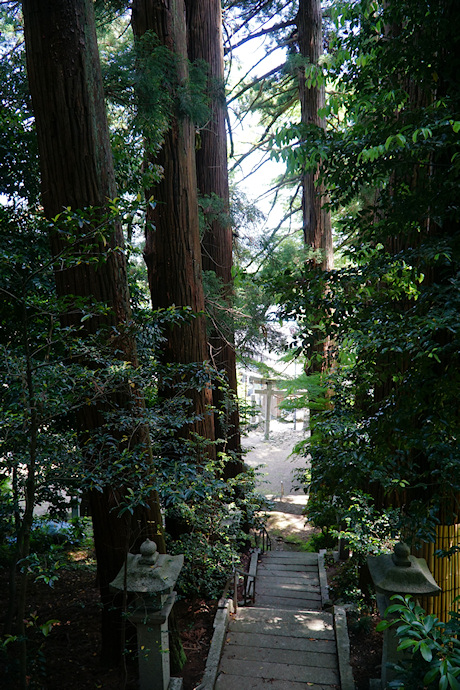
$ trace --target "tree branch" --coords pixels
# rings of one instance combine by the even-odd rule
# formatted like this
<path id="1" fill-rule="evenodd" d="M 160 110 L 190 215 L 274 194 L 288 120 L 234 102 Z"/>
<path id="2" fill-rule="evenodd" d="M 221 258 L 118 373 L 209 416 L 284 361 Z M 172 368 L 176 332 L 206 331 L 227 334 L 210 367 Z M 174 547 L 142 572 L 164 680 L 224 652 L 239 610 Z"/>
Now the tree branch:
<path id="1" fill-rule="evenodd" d="M 281 22 L 277 24 L 259 31 L 255 33 L 248 34 L 237 43 L 235 45 L 231 45 L 224 50 L 225 55 L 235 50 L 249 41 L 253 39 L 259 38 L 268 35 L 285 28 L 296 25 L 296 23 L 293 19 L 289 21 Z M 230 36 L 228 40 L 231 40 Z M 281 45 L 276 47 L 282 47 Z"/>

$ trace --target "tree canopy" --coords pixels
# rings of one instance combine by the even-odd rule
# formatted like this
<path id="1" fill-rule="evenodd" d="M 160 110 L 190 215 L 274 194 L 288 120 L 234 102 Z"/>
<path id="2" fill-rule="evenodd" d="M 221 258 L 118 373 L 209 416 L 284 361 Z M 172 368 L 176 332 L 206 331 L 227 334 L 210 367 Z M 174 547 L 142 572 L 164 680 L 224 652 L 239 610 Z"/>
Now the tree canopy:
<path id="1" fill-rule="evenodd" d="M 244 1 L 208 2 L 204 18 L 195 2 L 73 2 L 44 3 L 40 12 L 32 1 L 2 3 L 0 13 L 0 141 L 1 329 L 2 365 L 0 472 L 7 537 L 16 540 L 12 572 L 24 573 L 18 605 L 8 613 L 8 627 L 22 636 L 27 574 L 20 564 L 29 558 L 34 508 L 45 499 L 57 515 L 68 497 L 90 495 L 104 602 L 110 607 L 108 583 L 128 552 L 152 529 L 161 543 L 165 516 L 167 549 L 188 552 L 186 592 L 199 562 L 202 591 L 217 591 L 207 569 L 214 557 L 220 584 L 242 538 L 223 528 L 229 505 L 237 505 L 250 523 L 261 504 L 241 457 L 235 359 L 247 361 L 265 346 L 283 350 L 279 322 L 289 322 L 294 333 L 287 349 L 305 371 L 297 385 L 308 389 L 312 432 L 297 449 L 312 461 L 302 480 L 310 492 L 308 517 L 323 528 L 357 524 L 362 510 L 385 523 L 386 532 L 416 544 L 435 540 L 438 524 L 459 523 L 460 250 L 459 181 L 460 84 L 459 11 L 457 0 L 332 0 L 328 2 L 269 0 Z M 254 180 L 270 159 L 283 165 L 283 173 L 269 185 L 267 212 L 243 190 L 242 174 Z M 250 143 L 238 141 L 238 123 L 249 123 Z M 28 665 L 22 648 L 22 683 L 25 688 Z"/>

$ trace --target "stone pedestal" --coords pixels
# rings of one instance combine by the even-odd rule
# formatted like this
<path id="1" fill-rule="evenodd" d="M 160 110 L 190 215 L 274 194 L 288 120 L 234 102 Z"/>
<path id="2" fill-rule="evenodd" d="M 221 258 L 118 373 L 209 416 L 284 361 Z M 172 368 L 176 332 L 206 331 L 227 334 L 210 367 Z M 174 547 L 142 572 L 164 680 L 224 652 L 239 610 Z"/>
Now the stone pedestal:
<path id="1" fill-rule="evenodd" d="M 170 686 L 169 632 L 168 627 L 168 619 L 176 597 L 175 592 L 167 597 L 162 610 L 150 612 L 134 612 L 128 616 L 129 620 L 136 625 L 140 686 L 140 690 L 169 690 Z"/>
<path id="2" fill-rule="evenodd" d="M 177 594 L 172 591 L 183 564 L 183 555 L 176 556 L 160 555 L 156 553 L 156 544 L 147 539 L 141 546 L 141 554 L 128 554 L 125 572 L 125 565 L 110 585 L 114 591 L 123 591 L 124 587 L 133 597 L 128 609 L 128 619 L 136 625 L 138 646 L 139 682 L 140 690 L 181 690 L 182 680 L 170 678 L 169 642 L 168 619 Z"/>
<path id="3" fill-rule="evenodd" d="M 386 610 L 391 604 L 391 597 L 396 594 L 418 596 L 426 595 L 427 596 L 439 594 L 441 590 L 432 577 L 425 560 L 411 555 L 407 544 L 399 543 L 394 546 L 394 553 L 368 558 L 368 564 L 370 572 L 377 594 L 377 602 L 380 615 L 384 619 Z M 380 688 L 386 688 L 388 683 L 395 679 L 395 673 L 390 665 L 398 662 L 410 652 L 398 652 L 399 639 L 393 626 L 384 631 L 382 657 L 382 677 L 380 683 Z M 375 681 L 373 687 L 377 687 L 378 681 Z"/>

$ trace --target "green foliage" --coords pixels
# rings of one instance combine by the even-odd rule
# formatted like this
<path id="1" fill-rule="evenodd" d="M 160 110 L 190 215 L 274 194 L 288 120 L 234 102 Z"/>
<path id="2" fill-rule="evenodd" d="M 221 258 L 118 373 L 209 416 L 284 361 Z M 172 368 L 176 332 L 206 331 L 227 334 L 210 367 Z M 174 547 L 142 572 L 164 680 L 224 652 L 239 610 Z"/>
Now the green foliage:
<path id="1" fill-rule="evenodd" d="M 135 315 L 137 322 L 129 325 L 129 334 L 137 335 L 140 364 L 135 367 L 115 356 L 102 321 L 109 308 L 94 301 L 69 297 L 68 301 L 56 299 L 46 231 L 51 227 L 29 212 L 4 208 L 0 211 L 2 294 L 5 299 L 0 324 L 2 355 L 0 399 L 3 432 L 0 438 L 2 536 L 5 542 L 1 554 L 4 564 L 15 566 L 19 577 L 36 579 L 52 587 L 64 567 L 69 567 L 67 548 L 83 535 L 46 520 L 29 523 L 35 506 L 46 501 L 55 523 L 69 509 L 69 498 L 87 491 L 101 491 L 108 486 L 118 495 L 114 508 L 120 516 L 146 504 L 157 490 L 167 518 L 180 519 L 184 534 L 170 546 L 174 552 L 187 552 L 182 592 L 218 596 L 245 539 L 241 524 L 224 524 L 230 509 L 244 516 L 245 525 L 256 522 L 260 502 L 253 489 L 252 474 L 225 485 L 221 478 L 226 456 L 213 463 L 207 462 L 207 439 L 189 436 L 186 428 L 196 420 L 191 397 L 194 391 L 210 385 L 210 369 L 206 364 L 160 365 L 157 358 L 168 328 L 196 317 L 188 308 L 172 307 L 153 314 L 144 308 L 140 289 Z M 115 199 L 107 216 L 93 210 L 73 212 L 65 209 L 50 226 L 60 233 L 64 249 L 59 259 L 61 267 L 83 262 L 97 264 L 99 247 L 108 247 L 106 224 L 120 212 Z M 39 636 L 35 624 L 14 640 L 14 645 L 28 645 L 30 663 L 27 671 L 39 685 L 44 667 Z M 99 427 L 83 438 L 76 433 L 75 412 L 96 402 L 104 407 Z M 117 405 L 116 393 L 127 389 L 144 390 L 146 407 Z M 151 430 L 151 454 L 131 441 L 133 427 L 144 424 Z M 63 327 L 59 318 L 70 306 L 79 312 L 81 326 Z M 92 336 L 81 337 L 88 320 L 101 325 Z"/>
<path id="2" fill-rule="evenodd" d="M 151 190 L 161 179 L 162 169 L 153 163 L 145 164 L 145 147 L 153 155 L 158 152 L 174 115 L 179 118 L 188 117 L 196 125 L 197 130 L 205 124 L 209 116 L 206 69 L 203 62 L 188 65 L 189 77 L 187 83 L 182 83 L 179 76 L 180 70 L 178 59 L 169 48 L 161 45 L 153 32 L 147 32 L 133 43 L 128 14 L 104 24 L 101 42 L 101 61 L 105 92 L 107 101 L 113 153 L 118 186 L 127 205 L 134 197 L 138 208 L 146 190 Z"/>
<path id="3" fill-rule="evenodd" d="M 55 546 L 59 546 L 66 550 L 71 549 L 89 547 L 92 545 L 91 532 L 89 522 L 89 518 L 72 518 L 67 521 L 56 521 L 49 518 L 46 514 L 45 516 L 35 518 L 32 526 L 31 537 L 31 545 L 34 550 L 41 553 L 45 552 Z"/>
<path id="4" fill-rule="evenodd" d="M 64 405 L 72 405 L 73 372 L 71 366 L 68 371 L 61 365 L 62 340 L 70 333 L 59 326 L 57 302 L 52 293 L 52 266 L 48 252 L 46 237 L 40 224 L 34 226 L 32 217 L 23 212 L 1 207 L 0 212 L 0 227 L 2 249 L 0 262 L 3 279 L 1 290 L 3 301 L 0 325 L 0 346 L 2 350 L 2 364 L 0 371 L 2 390 L 0 398 L 3 426 L 0 442 L 2 471 L 10 477 L 14 509 L 18 509 L 18 488 L 24 484 L 25 477 L 20 468 L 28 466 L 33 423 L 44 429 L 37 440 L 37 452 L 45 457 L 49 454 L 55 455 L 55 466 L 47 462 L 50 475 L 41 475 L 36 487 L 41 500 L 47 500 L 49 483 L 57 482 L 62 467 L 59 462 L 65 461 L 74 442 L 72 435 L 51 427 L 52 422 L 62 411 Z M 32 388 L 38 389 L 36 396 Z"/>
<path id="5" fill-rule="evenodd" d="M 24 608 L 27 576 L 52 586 L 67 563 L 67 549 L 84 535 L 57 523 L 69 510 L 69 501 L 87 491 L 103 491 L 110 487 L 118 516 L 146 505 L 157 489 L 167 518 L 179 517 L 185 526 L 184 543 L 173 546 L 190 552 L 188 587 L 196 589 L 193 573 L 204 564 L 202 591 L 217 593 L 244 539 L 241 525 L 224 525 L 229 509 L 243 515 L 245 523 L 256 524 L 261 503 L 254 490 L 252 474 L 225 485 L 221 478 L 226 456 L 213 463 L 207 462 L 208 441 L 186 433 L 196 418 L 192 402 L 193 393 L 211 385 L 208 365 L 161 366 L 158 361 L 165 330 L 196 317 L 189 308 L 174 307 L 147 316 L 142 272 L 138 264 L 130 270 L 135 292 L 133 322 L 106 329 L 109 306 L 73 295 L 57 299 L 54 282 L 55 274 L 85 262 L 95 269 L 114 252 L 122 251 L 110 243 L 113 224 L 122 221 L 129 241 L 144 224 L 144 192 L 160 179 L 161 170 L 145 164 L 143 146 L 147 143 L 155 154 L 173 114 L 192 119 L 198 129 L 208 121 L 207 74 L 202 63 L 190 65 L 190 81 L 180 83 L 177 59 L 149 33 L 134 48 L 126 24 L 125 6 L 116 2 L 98 3 L 105 86 L 120 198 L 109 200 L 107 209 L 64 210 L 49 223 L 37 210 L 38 184 L 36 141 L 24 68 L 20 15 L 1 9 L 2 29 L 1 36 L 2 114 L 0 118 L 0 192 L 9 198 L 0 207 L 0 260 L 2 308 L 0 316 L 0 415 L 2 422 L 0 441 L 0 501 L 2 558 L 19 577 Z M 27 616 L 25 634 L 7 639 L 28 648 L 30 660 L 40 659 L 40 643 L 34 652 L 35 637 L 48 634 L 53 622 L 39 623 L 34 616 Z M 140 363 L 130 363 L 116 343 L 133 334 L 138 339 Z M 144 425 L 151 430 L 152 448 L 133 442 L 133 430 Z M 97 407 L 99 428 L 82 429 L 82 408 L 90 414 Z M 63 251 L 53 261 L 48 248 L 49 234 L 58 235 Z M 43 684 L 44 671 L 32 662 L 30 686 Z M 50 506 L 47 519 L 36 522 L 33 515 L 38 503 Z M 21 626 L 27 610 L 16 621 L 8 620 L 6 627 Z M 74 326 L 63 325 L 70 311 Z M 145 393 L 145 407 L 139 406 L 140 392 Z M 223 91 L 221 83 L 211 87 Z M 221 213 L 213 199 L 215 213 Z"/>
<path id="6" fill-rule="evenodd" d="M 220 538 L 213 543 L 211 536 L 202 531 L 189 535 L 185 534 L 171 547 L 171 553 L 182 553 L 186 556 L 177 586 L 179 591 L 185 596 L 200 596 L 207 599 L 215 599 L 221 596 L 227 579 L 231 573 L 234 565 L 238 564 L 238 551 L 233 544 Z"/>
<path id="7" fill-rule="evenodd" d="M 46 687 L 47 679 L 47 670 L 46 657 L 44 651 L 44 647 L 46 639 L 52 630 L 54 626 L 59 625 L 59 621 L 55 619 L 50 619 L 44 622 L 41 622 L 36 612 L 32 612 L 28 616 L 26 620 L 24 621 L 28 646 L 28 686 L 34 690 L 42 690 Z M 15 682 L 17 670 L 17 660 L 14 656 L 9 654 L 11 650 L 21 640 L 20 636 L 7 634 L 0 639 L 0 661 L 2 664 L 3 675 L 2 680 L 11 687 L 16 687 Z"/>
<path id="8" fill-rule="evenodd" d="M 189 481 L 193 471 L 189 470 L 189 478 L 185 488 L 181 487 L 181 496 L 168 492 L 169 511 L 174 511 L 174 517 L 181 520 L 182 533 L 180 537 L 169 541 L 168 548 L 174 553 L 184 553 L 185 561 L 178 585 L 180 591 L 185 595 L 201 596 L 205 598 L 218 598 L 222 593 L 226 581 L 232 571 L 233 566 L 238 565 L 241 550 L 247 543 L 249 528 L 259 528 L 263 521 L 262 512 L 266 507 L 266 499 L 255 490 L 255 476 L 251 469 L 227 483 L 217 478 L 210 465 L 203 473 L 195 470 L 193 484 Z"/>
<path id="9" fill-rule="evenodd" d="M 41 218 L 20 209 L 1 207 L 0 212 L 0 232 L 2 239 L 0 262 L 3 279 L 1 290 L 4 301 L 0 324 L 0 345 L 2 349 L 2 364 L 0 371 L 2 384 L 0 400 L 3 424 L 0 441 L 2 473 L 10 480 L 12 509 L 16 515 L 23 515 L 22 507 L 28 488 L 34 491 L 26 499 L 29 511 L 38 503 L 50 503 L 50 513 L 59 516 L 65 512 L 64 492 L 71 496 L 79 493 L 79 480 L 74 471 L 79 461 L 79 451 L 74 428 L 69 423 L 76 410 L 106 396 L 126 378 L 126 367 L 115 364 L 105 342 L 106 335 L 102 327 L 92 338 L 81 339 L 88 320 L 101 324 L 100 317 L 107 313 L 107 307 L 91 298 L 86 300 L 71 296 L 61 301 L 54 293 L 53 262 L 50 257 L 46 232 L 49 227 Z M 63 249 L 58 261 L 60 268 L 72 266 L 78 263 L 97 263 L 100 244 L 107 244 L 105 225 L 111 217 L 95 212 L 99 223 L 93 230 L 94 212 L 64 212 L 56 218 L 54 228 L 60 233 Z M 74 327 L 63 326 L 60 317 L 70 309 L 78 310 L 81 324 Z M 64 353 L 71 355 L 70 360 L 64 364 Z M 77 226 L 77 235 L 71 228 Z"/>
<path id="10" fill-rule="evenodd" d="M 163 332 L 175 324 L 196 318 L 190 309 L 172 307 L 154 314 L 137 309 L 136 316 L 140 363 L 136 368 L 116 358 L 106 344 L 104 328 L 98 330 L 94 337 L 82 339 L 78 330 L 60 327 L 59 316 L 68 306 L 55 298 L 46 238 L 40 224 L 33 226 L 31 217 L 18 213 L 5 213 L 0 229 L 3 233 L 4 282 L 1 289 L 6 298 L 0 333 L 4 356 L 2 369 L 3 383 L 1 401 L 3 432 L 0 442 L 4 481 L 1 509 L 6 519 L 2 526 L 4 537 L 15 541 L 24 517 L 23 503 L 29 481 L 34 482 L 33 504 L 49 502 L 51 514 L 58 517 L 67 511 L 69 497 L 88 491 L 102 491 L 105 486 L 124 487 L 116 508 L 120 515 L 148 502 L 154 490 L 158 491 L 168 519 L 174 517 L 182 522 L 187 536 L 187 549 L 201 554 L 205 542 L 216 556 L 215 572 L 220 573 L 238 550 L 237 540 L 226 535 L 219 542 L 216 515 L 225 513 L 225 504 L 233 501 L 237 490 L 248 520 L 254 521 L 256 509 L 251 503 L 250 477 L 240 478 L 239 488 L 221 481 L 223 465 L 229 459 L 222 456 L 216 464 L 206 461 L 208 440 L 197 437 L 182 438 L 187 427 L 196 420 L 190 395 L 210 384 L 210 367 L 199 363 L 187 365 L 159 365 L 157 355 L 165 337 Z M 97 262 L 94 241 L 105 243 L 104 219 L 99 214 L 96 233 L 91 229 L 92 213 L 66 211 L 55 219 L 71 257 L 62 252 L 61 262 Z M 21 557 L 19 567 L 52 585 L 64 560 L 63 545 L 53 543 L 64 536 L 46 523 L 42 529 L 30 525 L 30 553 Z M 75 430 L 74 412 L 83 406 L 96 402 L 109 401 L 100 426 L 86 440 L 83 454 Z M 127 386 L 144 391 L 145 405 L 144 409 L 117 406 L 112 393 Z M 133 426 L 147 424 L 151 432 L 153 462 L 144 448 L 129 443 Z M 73 302 L 81 311 L 81 324 L 106 313 L 105 305 L 75 298 Z M 80 259 L 76 256 L 72 233 L 72 226 L 79 228 L 77 248 L 83 252 Z M 29 440 L 33 431 L 36 440 L 32 457 Z M 64 363 L 63 354 L 72 352 L 72 361 Z M 14 558 L 14 549 L 6 548 L 5 557 Z M 209 572 L 206 579 L 210 588 L 218 586 L 209 580 Z M 34 387 L 27 387 L 27 371 Z M 207 557 L 207 570 L 214 570 Z"/>
<path id="11" fill-rule="evenodd" d="M 366 602 L 370 592 L 364 592 L 360 583 L 360 566 L 359 559 L 355 558 L 351 558 L 346 561 L 341 563 L 337 571 L 330 580 L 330 592 L 332 600 L 336 603 L 341 604 L 353 604 L 354 609 L 360 614 L 369 610 L 369 606 Z"/>
<path id="12" fill-rule="evenodd" d="M 357 492 L 347 501 L 346 506 L 341 506 L 339 500 L 336 506 L 337 514 L 341 528 L 336 535 L 347 542 L 354 555 L 364 559 L 370 554 L 377 555 L 386 551 L 392 546 L 397 535 L 397 527 L 399 519 L 399 511 L 392 509 L 381 511 L 376 509 L 371 496 Z"/>
<path id="13" fill-rule="evenodd" d="M 373 597 L 373 589 L 367 574 L 366 560 L 369 554 L 378 555 L 387 551 L 393 545 L 398 522 L 398 511 L 389 509 L 383 511 L 377 510 L 371 496 L 354 491 L 344 502 L 337 496 L 330 506 L 327 491 L 325 492 L 326 506 L 321 505 L 321 493 L 315 493 L 313 499 L 307 506 L 307 514 L 314 523 L 328 526 L 326 533 L 335 541 L 340 538 L 352 554 L 345 562 L 340 563 L 331 581 L 331 595 L 334 601 L 345 603 L 353 603 L 355 608 L 359 613 L 368 611 Z"/>
<path id="14" fill-rule="evenodd" d="M 233 297 L 230 292 L 229 286 L 224 286 L 222 280 L 211 270 L 209 271 L 203 271 L 203 286 L 205 297 L 205 308 L 208 337 L 213 332 L 218 332 L 225 341 L 232 342 L 233 338 L 234 322 L 234 316 Z"/>
<path id="15" fill-rule="evenodd" d="M 327 528 L 323 528 L 320 532 L 314 534 L 308 539 L 307 546 L 306 550 L 313 553 L 317 553 L 323 549 L 331 549 L 335 547 L 337 542 L 334 534 Z"/>
<path id="16" fill-rule="evenodd" d="M 236 298 L 236 308 L 235 331 L 238 353 L 241 358 L 255 367 L 255 360 L 260 359 L 259 355 L 262 349 L 281 353 L 285 349 L 286 339 L 279 327 L 281 322 L 273 307 L 281 295 L 277 291 L 276 277 L 282 268 L 291 264 L 296 265 L 302 261 L 303 253 L 295 239 L 286 240 L 277 247 L 271 239 L 254 242 L 253 237 L 250 241 L 253 246 L 250 250 L 245 245 L 246 240 L 240 241 L 238 266 L 235 270 L 234 283 Z M 268 371 L 262 371 L 266 366 L 263 361 L 258 364 L 259 372 L 269 375 Z"/>
<path id="17" fill-rule="evenodd" d="M 397 674 L 397 680 L 391 682 L 389 687 L 416 690 L 421 689 L 457 690 L 460 686 L 460 642 L 458 638 L 460 631 L 460 616 L 458 612 L 452 611 L 450 619 L 446 624 L 433 615 L 429 615 L 409 596 L 394 595 L 391 599 L 397 601 L 386 609 L 385 615 L 392 617 L 379 623 L 377 630 L 384 630 L 397 625 L 396 634 L 400 640 L 398 647 L 399 652 L 410 652 L 410 657 L 404 657 L 394 668 Z"/>
<path id="18" fill-rule="evenodd" d="M 372 632 L 373 624 L 373 618 L 365 613 L 361 613 L 353 610 L 347 618 L 347 622 L 349 630 L 355 634 L 361 636 L 365 638 Z"/>
<path id="19" fill-rule="evenodd" d="M 2 105 L 0 115 L 0 193 L 12 199 L 27 201 L 32 204 L 37 202 L 39 190 L 37 145 L 32 114 L 32 107 L 25 74 L 25 53 L 24 46 L 20 39 L 21 35 L 21 21 L 16 9 L 1 9 L 0 18 L 2 28 L 0 36 L 0 100 Z"/>
<path id="20" fill-rule="evenodd" d="M 353 603 L 358 615 L 357 626 L 366 625 L 370 622 L 361 622 L 361 613 L 369 611 L 374 595 L 373 587 L 368 576 L 367 558 L 369 554 L 376 555 L 387 552 L 394 544 L 399 524 L 399 511 L 394 509 L 378 510 L 371 496 L 355 491 L 344 499 L 336 497 L 330 508 L 320 505 L 320 495 L 316 494 L 311 506 L 307 505 L 307 514 L 318 524 L 323 524 L 324 520 L 333 520 L 330 529 L 333 536 L 343 541 L 351 553 L 350 557 L 340 565 L 332 580 L 331 589 L 332 598 L 343 603 Z"/>
<path id="21" fill-rule="evenodd" d="M 446 0 L 433 3 L 408 1 L 337 3 L 330 10 L 334 29 L 331 33 L 327 69 L 332 92 L 328 104 L 330 127 L 325 131 L 295 123 L 278 129 L 276 155 L 284 158 L 292 174 L 321 164 L 321 180 L 327 185 L 329 207 L 336 214 L 342 254 L 339 268 L 324 273 L 307 262 L 289 265 L 273 277 L 273 289 L 279 296 L 279 317 L 296 321 L 300 329 L 295 345 L 311 358 L 315 343 L 329 337 L 336 353 L 336 365 L 323 382 L 328 394 L 328 405 L 314 420 L 313 434 L 303 451 L 312 455 L 312 516 L 329 521 L 338 500 L 343 516 L 353 510 L 352 499 L 358 489 L 373 496 L 377 510 L 390 505 L 402 506 L 394 526 L 415 541 L 432 539 L 439 514 L 447 521 L 453 519 L 455 495 L 459 492 L 458 403 L 460 335 L 459 298 L 460 225 L 457 205 L 459 173 L 458 158 L 458 36 L 453 27 L 458 19 L 458 7 Z"/>

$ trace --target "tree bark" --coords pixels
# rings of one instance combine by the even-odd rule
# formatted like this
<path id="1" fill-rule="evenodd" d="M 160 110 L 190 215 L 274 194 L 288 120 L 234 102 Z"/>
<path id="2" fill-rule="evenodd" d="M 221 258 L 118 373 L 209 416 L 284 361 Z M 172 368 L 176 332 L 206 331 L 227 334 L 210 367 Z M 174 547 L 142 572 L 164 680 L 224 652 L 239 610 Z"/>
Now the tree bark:
<path id="1" fill-rule="evenodd" d="M 322 255 L 320 263 L 323 270 L 331 270 L 333 266 L 333 251 L 330 212 L 324 208 L 325 194 L 324 186 L 318 183 L 319 170 L 303 174 L 302 184 L 303 188 L 302 206 L 304 239 L 305 244 L 315 250 L 320 250 Z M 322 39 L 322 13 L 320 0 L 300 0 L 297 18 L 298 38 L 299 49 L 302 56 L 307 60 L 309 65 L 318 68 L 320 58 L 323 52 Z M 325 106 L 325 90 L 324 83 L 318 83 L 314 77 L 311 88 L 306 84 L 306 69 L 301 67 L 299 77 L 299 90 L 301 109 L 301 122 L 306 125 L 314 125 L 324 130 L 326 126 L 325 118 L 318 113 Z"/>
<path id="2" fill-rule="evenodd" d="M 231 311 L 233 291 L 232 269 L 233 263 L 233 234 L 230 221 L 226 131 L 225 121 L 226 115 L 221 0 L 186 0 L 187 14 L 188 48 L 189 59 L 193 62 L 200 60 L 207 64 L 207 87 L 210 103 L 209 121 L 200 130 L 200 143 L 196 152 L 197 186 L 201 195 L 205 221 L 204 233 L 201 241 L 203 270 L 214 272 L 221 286 L 220 298 L 228 307 L 228 315 Z M 231 478 L 243 470 L 237 401 L 237 385 L 236 360 L 233 332 L 214 324 L 210 334 L 211 359 L 216 369 L 224 373 L 234 399 L 229 411 L 225 415 L 225 396 L 218 386 L 213 389 L 213 400 L 215 407 L 224 413 L 224 423 L 219 422 L 219 414 L 215 415 L 216 437 L 228 439 L 218 449 L 233 454 L 234 460 L 225 467 L 225 475 Z M 216 212 L 215 201 L 220 202 L 220 207 Z"/>
<path id="3" fill-rule="evenodd" d="M 312 126 L 325 130 L 326 124 L 324 117 L 318 112 L 325 106 L 325 89 L 319 65 L 319 61 L 323 52 L 322 39 L 322 17 L 321 0 L 299 0 L 299 8 L 297 16 L 298 42 L 300 53 L 307 62 L 307 68 L 303 67 L 299 70 L 299 93 L 301 109 L 301 121 L 303 125 Z M 304 242 L 314 252 L 310 263 L 325 271 L 333 269 L 333 250 L 330 212 L 324 207 L 327 199 L 323 182 L 319 182 L 319 164 L 314 171 L 305 172 L 302 176 L 302 214 Z M 312 346 L 309 359 L 308 372 L 325 371 L 330 363 L 331 342 L 329 336 L 325 335 L 324 340 L 319 341 Z M 309 76 L 312 80 L 312 86 L 307 85 Z M 313 70 L 312 74 L 307 73 L 309 68 Z"/>
<path id="4" fill-rule="evenodd" d="M 40 3 L 24 0 L 23 7 L 28 75 L 36 122 L 40 158 L 42 201 L 46 217 L 52 219 L 66 207 L 73 209 L 99 209 L 101 218 L 108 199 L 116 197 L 115 180 L 106 116 L 92 2 L 88 0 L 44 0 Z M 102 660 L 110 665 L 120 660 L 121 650 L 121 611 L 113 607 L 113 597 L 109 591 L 109 583 L 118 572 L 126 556 L 126 545 L 136 546 L 147 536 L 156 540 L 160 551 L 164 549 L 161 517 L 157 495 L 153 496 L 150 507 L 136 510 L 132 519 L 128 511 L 123 518 L 118 517 L 117 506 L 124 495 L 123 486 L 105 486 L 101 492 L 93 491 L 90 496 L 100 591 L 104 606 L 102 614 Z M 102 260 L 96 265 L 84 262 L 55 272 L 58 296 L 88 297 L 109 305 L 110 314 L 85 320 L 84 327 L 85 335 L 93 335 L 103 328 L 117 334 L 109 340 L 116 356 L 137 366 L 136 342 L 127 330 L 131 318 L 125 254 L 118 248 L 123 246 L 122 228 L 115 222 L 105 247 L 102 241 L 91 249 Z M 104 402 L 87 405 L 77 413 L 77 426 L 81 439 L 93 439 L 104 423 L 104 411 L 108 408 L 143 409 L 142 393 L 127 385 Z M 132 435 L 132 444 L 142 444 L 145 453 L 151 456 L 148 429 L 141 425 Z M 70 309 L 63 317 L 63 324 L 78 327 L 82 316 L 77 309 Z M 60 233 L 54 230 L 50 237 L 52 253 L 56 256 L 65 248 Z M 120 438 L 118 452 L 100 448 L 103 463 L 110 464 L 124 447 Z M 97 460 L 88 454 L 88 466 Z"/>
<path id="5" fill-rule="evenodd" d="M 146 191 L 146 198 L 155 198 L 155 206 L 148 205 L 145 238 L 144 258 L 147 266 L 152 305 L 154 309 L 165 309 L 172 306 L 190 308 L 195 316 L 169 329 L 163 355 L 163 362 L 180 364 L 205 363 L 209 358 L 204 313 L 204 303 L 195 163 L 195 128 L 186 113 L 172 113 L 169 130 L 165 133 L 162 148 L 158 154 L 146 153 L 149 160 L 163 168 L 163 177 L 155 188 Z M 132 24 L 134 33 L 139 40 L 147 31 L 152 31 L 158 37 L 160 44 L 168 48 L 177 59 L 177 78 L 181 87 L 187 88 L 188 80 L 185 11 L 184 0 L 133 0 Z M 214 442 L 214 428 L 213 415 L 209 411 L 212 401 L 211 387 L 207 386 L 199 392 L 191 383 L 190 394 L 197 419 L 187 430 Z M 214 447 L 209 446 L 207 456 L 215 454 Z M 171 93 L 174 102 L 177 94 Z"/>

